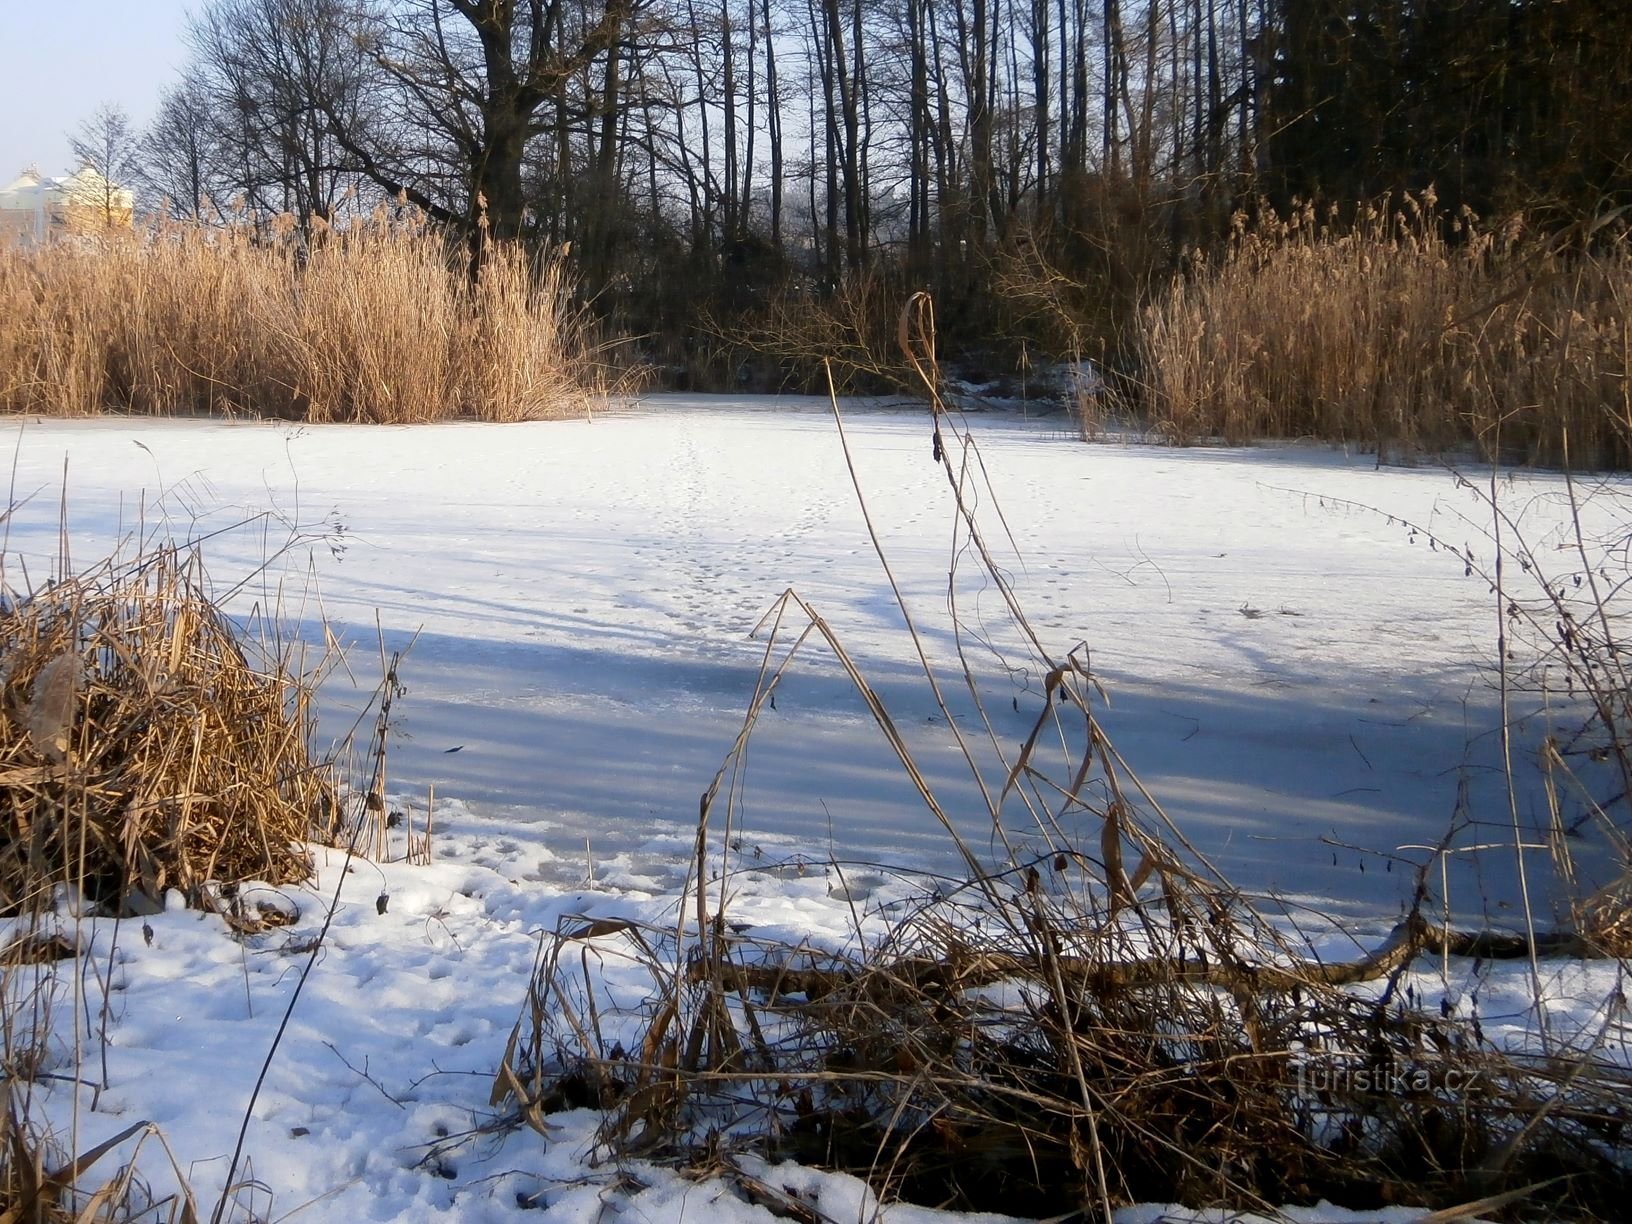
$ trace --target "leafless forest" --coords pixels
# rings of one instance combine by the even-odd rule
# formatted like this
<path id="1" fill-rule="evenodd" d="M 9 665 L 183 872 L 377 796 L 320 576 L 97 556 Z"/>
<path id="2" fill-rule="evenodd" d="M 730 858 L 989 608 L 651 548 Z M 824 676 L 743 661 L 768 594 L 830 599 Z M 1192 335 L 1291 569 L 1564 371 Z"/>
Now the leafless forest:
<path id="1" fill-rule="evenodd" d="M 904 290 L 933 290 L 947 343 L 1004 370 L 1073 351 L 1130 364 L 1137 312 L 1196 252 L 1222 249 L 1235 214 L 1286 216 L 1296 200 L 1336 204 L 1343 217 L 1390 192 L 1434 190 L 1448 233 L 1464 206 L 1487 219 L 1523 210 L 1551 234 L 1632 201 L 1622 133 L 1632 126 L 1632 92 L 1623 72 L 1632 14 L 1605 0 L 857 0 L 216 0 L 195 15 L 190 65 L 146 134 L 123 128 L 92 142 L 112 170 L 139 170 L 152 203 L 204 220 L 291 214 L 305 229 L 399 201 L 462 233 L 570 249 L 582 296 L 670 378 L 717 386 L 793 377 L 835 326 L 859 339 L 852 373 L 866 371 L 869 323 L 887 327 Z"/>

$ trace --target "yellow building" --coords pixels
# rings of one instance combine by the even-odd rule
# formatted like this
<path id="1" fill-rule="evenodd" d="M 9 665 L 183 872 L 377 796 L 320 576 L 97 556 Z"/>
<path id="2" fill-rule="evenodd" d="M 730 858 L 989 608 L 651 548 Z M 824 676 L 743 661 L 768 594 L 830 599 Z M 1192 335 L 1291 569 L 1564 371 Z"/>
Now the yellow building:
<path id="1" fill-rule="evenodd" d="M 63 235 L 100 233 L 110 229 L 131 229 L 135 202 L 131 191 L 113 184 L 91 167 L 83 167 L 70 176 L 47 178 L 31 167 L 0 191 L 0 243 L 15 245 L 35 245 Z"/>

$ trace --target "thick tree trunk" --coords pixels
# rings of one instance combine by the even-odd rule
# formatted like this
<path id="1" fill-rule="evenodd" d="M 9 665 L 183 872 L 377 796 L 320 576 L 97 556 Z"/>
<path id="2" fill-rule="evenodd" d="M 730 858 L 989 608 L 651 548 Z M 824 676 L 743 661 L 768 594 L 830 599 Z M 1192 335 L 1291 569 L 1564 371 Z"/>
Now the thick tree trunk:
<path id="1" fill-rule="evenodd" d="M 485 157 L 476 167 L 473 221 L 479 225 L 484 221 L 488 235 L 496 241 L 513 241 L 522 237 L 525 200 L 522 184 L 522 165 L 526 139 L 526 126 L 511 112 L 502 109 L 488 112 L 485 117 Z"/>

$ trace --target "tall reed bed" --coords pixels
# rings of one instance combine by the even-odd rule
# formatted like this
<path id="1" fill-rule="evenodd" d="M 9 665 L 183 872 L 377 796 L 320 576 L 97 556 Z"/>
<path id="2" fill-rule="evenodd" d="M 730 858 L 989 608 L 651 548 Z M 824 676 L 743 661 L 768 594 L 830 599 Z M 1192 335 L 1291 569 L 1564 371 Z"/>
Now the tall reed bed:
<path id="1" fill-rule="evenodd" d="M 474 276 L 469 254 L 419 223 L 394 220 L 381 213 L 368 222 L 298 240 L 291 224 L 265 231 L 171 227 L 151 233 L 58 243 L 36 250 L 0 250 L 0 412 L 79 416 L 109 411 L 161 414 L 228 413 L 327 422 L 416 422 L 461 417 L 508 422 L 580 411 L 595 381 L 586 320 L 571 307 L 561 263 L 552 257 L 536 262 L 521 248 L 489 245 Z"/>
<path id="2" fill-rule="evenodd" d="M 1468 212 L 1446 222 L 1431 192 L 1365 208 L 1349 223 L 1305 205 L 1283 218 L 1266 211 L 1251 225 L 1239 215 L 1227 251 L 1216 262 L 1199 261 L 1144 312 L 1141 346 L 1150 408 L 1157 426 L 1176 440 L 1314 437 L 1379 447 L 1442 450 L 1473 444 L 1483 456 L 1556 463 L 1568 454 L 1577 462 L 1622 466 L 1632 463 L 1632 247 L 1608 225 L 1546 238 L 1531 234 L 1521 219 L 1490 229 Z"/>

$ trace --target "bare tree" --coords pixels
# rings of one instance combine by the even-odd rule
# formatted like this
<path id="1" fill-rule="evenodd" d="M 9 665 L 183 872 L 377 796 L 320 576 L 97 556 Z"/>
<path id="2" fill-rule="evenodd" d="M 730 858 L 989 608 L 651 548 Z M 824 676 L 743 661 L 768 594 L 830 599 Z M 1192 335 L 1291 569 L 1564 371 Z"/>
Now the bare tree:
<path id="1" fill-rule="evenodd" d="M 480 219 L 495 238 L 514 239 L 526 233 L 526 198 L 523 173 L 529 141 L 542 135 L 560 139 L 569 124 L 589 125 L 605 108 L 618 108 L 616 64 L 605 64 L 602 57 L 616 57 L 650 0 L 604 0 L 600 3 L 566 3 L 562 0 L 382 0 L 370 17 L 362 39 L 377 63 L 431 128 L 460 153 L 467 175 L 462 219 L 472 226 Z M 390 192 L 409 187 L 390 153 L 353 132 L 343 116 L 331 115 L 332 129 L 364 171 Z M 601 62 L 604 98 L 590 96 L 591 67 Z"/>
<path id="2" fill-rule="evenodd" d="M 93 170 L 100 178 L 92 188 L 96 199 L 81 200 L 101 210 L 104 222 L 111 227 L 127 210 L 124 200 L 128 199 L 129 184 L 135 181 L 140 168 L 141 141 L 126 113 L 118 104 L 104 102 L 69 135 L 71 149 L 81 168 Z"/>
<path id="3" fill-rule="evenodd" d="M 338 0 L 214 0 L 193 21 L 190 29 L 203 85 L 216 118 L 216 132 L 247 201 L 258 209 L 294 213 L 304 224 L 314 217 L 327 220 L 354 185 L 360 166 L 335 131 L 342 126 L 353 143 L 365 139 L 370 124 L 373 62 L 360 43 L 357 6 Z"/>
<path id="4" fill-rule="evenodd" d="M 207 210 L 219 213 L 218 194 L 224 184 L 222 143 L 206 83 L 195 71 L 164 93 L 154 119 L 141 140 L 141 183 L 154 205 L 181 219 L 201 220 Z"/>

